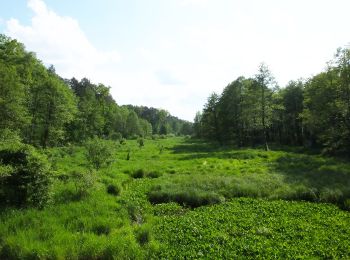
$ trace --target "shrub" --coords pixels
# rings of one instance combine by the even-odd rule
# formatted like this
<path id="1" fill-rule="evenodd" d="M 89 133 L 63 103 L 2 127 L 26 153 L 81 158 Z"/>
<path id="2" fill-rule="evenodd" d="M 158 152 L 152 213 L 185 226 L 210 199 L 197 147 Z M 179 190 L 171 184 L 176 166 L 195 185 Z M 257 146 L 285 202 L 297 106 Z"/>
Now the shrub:
<path id="1" fill-rule="evenodd" d="M 70 174 L 72 180 L 73 180 L 75 187 L 77 193 L 80 197 L 88 195 L 94 186 L 96 182 L 96 178 L 93 172 L 90 171 L 85 173 L 82 173 L 74 171 Z"/>
<path id="2" fill-rule="evenodd" d="M 51 174 L 50 165 L 46 157 L 35 150 L 35 148 L 31 146 L 23 144 L 5 148 L 3 146 L 0 152 L 0 160 L 4 166 L 6 170 L 6 175 L 2 169 L 1 183 L 4 200 L 6 204 L 17 206 L 33 206 L 41 208 L 47 203 L 50 198 Z"/>
<path id="3" fill-rule="evenodd" d="M 122 134 L 118 132 L 112 132 L 109 136 L 110 139 L 115 141 L 119 141 L 122 140 Z"/>
<path id="4" fill-rule="evenodd" d="M 120 194 L 121 188 L 118 186 L 113 184 L 109 184 L 107 187 L 107 193 L 113 195 L 118 196 Z"/>
<path id="5" fill-rule="evenodd" d="M 140 139 L 139 137 L 137 141 L 139 145 L 139 148 L 142 148 L 144 145 L 144 140 L 141 136 Z"/>
<path id="6" fill-rule="evenodd" d="M 94 169 L 99 170 L 100 168 L 108 166 L 112 161 L 113 150 L 111 145 L 108 141 L 100 139 L 96 137 L 87 142 L 85 145 L 87 151 L 86 156 L 87 159 L 89 163 Z"/>
<path id="7" fill-rule="evenodd" d="M 137 140 L 139 137 L 139 135 L 135 134 L 134 134 L 130 136 L 129 135 L 128 139 L 133 140 Z"/>
<path id="8" fill-rule="evenodd" d="M 5 147 L 17 145 L 21 145 L 21 141 L 22 141 L 19 135 L 18 131 L 14 131 L 9 129 L 4 129 L 0 130 L 0 148 L 3 147 L 3 148 Z"/>
<path id="9" fill-rule="evenodd" d="M 344 209 L 350 211 L 350 199 L 345 199 L 343 207 Z"/>

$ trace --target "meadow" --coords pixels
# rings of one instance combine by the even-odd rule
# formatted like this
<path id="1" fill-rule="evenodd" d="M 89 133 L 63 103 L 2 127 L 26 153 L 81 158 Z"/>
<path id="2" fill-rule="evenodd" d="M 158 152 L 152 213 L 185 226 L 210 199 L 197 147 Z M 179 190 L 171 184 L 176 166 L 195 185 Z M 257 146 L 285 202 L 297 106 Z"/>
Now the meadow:
<path id="1" fill-rule="evenodd" d="M 127 140 L 122 143 L 110 141 L 114 152 L 111 164 L 94 172 L 89 171 L 84 147 L 74 146 L 47 149 L 42 152 L 47 154 L 55 173 L 49 205 L 42 209 L 28 208 L 2 208 L 0 215 L 0 259 L 137 259 L 202 258 L 295 259 L 299 258 L 330 259 L 350 259 L 350 163 L 345 160 L 327 157 L 296 147 L 271 146 L 271 151 L 248 148 L 222 147 L 202 141 L 183 137 L 174 137 L 165 139 L 145 140 L 143 147 L 135 140 Z"/>

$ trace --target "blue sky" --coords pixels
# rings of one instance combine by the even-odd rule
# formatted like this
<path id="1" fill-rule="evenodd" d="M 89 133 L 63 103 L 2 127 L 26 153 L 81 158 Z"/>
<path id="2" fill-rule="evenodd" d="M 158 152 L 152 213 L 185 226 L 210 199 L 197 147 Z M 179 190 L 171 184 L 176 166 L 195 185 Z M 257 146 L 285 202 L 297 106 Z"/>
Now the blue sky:
<path id="1" fill-rule="evenodd" d="M 327 61 L 331 59 L 337 48 L 347 45 L 350 41 L 350 17 L 347 12 L 350 8 L 350 1 L 345 0 L 169 0 L 38 0 L 0 0 L 0 32 L 17 39 L 25 44 L 28 50 L 36 52 L 38 57 L 46 64 L 53 64 L 60 75 L 67 78 L 75 77 L 79 78 L 86 77 L 96 83 L 100 82 L 110 86 L 112 95 L 118 104 L 127 104 L 144 105 L 162 108 L 177 116 L 191 121 L 196 112 L 201 109 L 209 94 L 214 91 L 221 92 L 224 87 L 239 76 L 254 76 L 261 61 L 267 63 L 280 86 L 284 86 L 289 80 L 309 77 L 324 69 Z"/>

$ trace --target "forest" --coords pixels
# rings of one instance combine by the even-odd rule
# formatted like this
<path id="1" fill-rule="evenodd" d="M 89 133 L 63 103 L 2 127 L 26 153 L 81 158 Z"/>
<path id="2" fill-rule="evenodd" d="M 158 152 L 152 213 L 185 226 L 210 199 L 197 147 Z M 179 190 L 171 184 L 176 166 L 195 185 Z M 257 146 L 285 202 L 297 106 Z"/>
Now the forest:
<path id="1" fill-rule="evenodd" d="M 282 145 L 303 146 L 318 149 L 327 154 L 348 156 L 350 152 L 350 50 L 339 48 L 336 53 L 334 59 L 329 62 L 326 70 L 306 80 L 291 80 L 285 87 L 279 88 L 266 64 L 262 63 L 259 67 L 257 74 L 251 78 L 239 77 L 225 88 L 221 95 L 214 93 L 210 95 L 204 107 L 202 112 L 198 112 L 194 120 L 194 128 L 196 136 L 210 140 L 214 140 L 222 144 L 234 144 L 240 147 L 245 146 L 254 146 L 264 143 L 266 151 L 269 143 L 277 143 Z"/>
<path id="2" fill-rule="evenodd" d="M 0 93 L 1 99 L 0 108 L 0 128 L 16 132 L 26 143 L 42 147 L 62 146 L 68 143 L 81 143 L 94 136 L 112 139 L 146 137 L 156 134 L 166 135 L 171 134 L 178 135 L 191 134 L 191 124 L 172 116 L 166 110 L 144 107 L 118 106 L 110 94 L 110 87 L 100 84 L 93 84 L 86 78 L 80 80 L 74 79 L 64 79 L 57 75 L 53 66 L 47 68 L 36 57 L 34 53 L 26 51 L 24 45 L 3 35 L 0 35 L 0 74 L 1 86 Z"/>
<path id="3" fill-rule="evenodd" d="M 262 63 L 253 77 L 239 77 L 224 88 L 221 94 L 211 93 L 201 112 L 197 112 L 193 123 L 173 116 L 164 109 L 134 105 L 118 105 L 111 94 L 109 86 L 93 83 L 88 79 L 64 79 L 56 73 L 54 66 L 47 67 L 21 43 L 4 35 L 0 35 L 0 259 L 273 259 L 346 259 L 350 258 L 350 110 L 350 49 L 339 48 L 325 70 L 309 78 L 290 81 L 286 87 L 278 86 L 268 66 Z"/>

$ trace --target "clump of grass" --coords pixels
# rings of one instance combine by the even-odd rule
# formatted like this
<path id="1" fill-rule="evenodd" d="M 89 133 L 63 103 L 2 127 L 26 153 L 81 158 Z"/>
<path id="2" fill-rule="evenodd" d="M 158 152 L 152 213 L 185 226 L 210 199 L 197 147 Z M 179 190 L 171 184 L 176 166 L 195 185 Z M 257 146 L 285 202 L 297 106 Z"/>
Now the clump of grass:
<path id="1" fill-rule="evenodd" d="M 151 239 L 151 235 L 150 228 L 148 225 L 144 225 L 137 227 L 135 230 L 135 237 L 138 243 L 142 246 L 143 246 L 149 243 Z"/>
<path id="2" fill-rule="evenodd" d="M 137 170 L 132 173 L 132 177 L 136 179 L 145 177 L 145 171 L 143 169 L 139 169 Z"/>
<path id="3" fill-rule="evenodd" d="M 160 186 L 156 186 L 148 193 L 148 197 L 149 201 L 153 204 L 167 203 L 171 202 L 175 202 L 181 205 L 192 208 L 200 207 L 200 206 L 216 204 L 224 201 L 224 198 L 215 192 L 199 190 L 200 189 L 185 189 L 163 190 Z"/>
<path id="4" fill-rule="evenodd" d="M 113 195 L 118 196 L 120 194 L 121 190 L 120 186 L 113 184 L 109 184 L 107 187 L 107 193 Z"/>
<path id="5" fill-rule="evenodd" d="M 172 169 L 168 170 L 168 173 L 171 174 L 175 174 L 176 172 L 176 170 L 175 169 Z"/>
<path id="6" fill-rule="evenodd" d="M 133 204 L 128 204 L 127 206 L 127 210 L 130 218 L 131 220 L 132 221 L 138 224 L 142 224 L 143 222 L 143 216 L 142 216 L 140 207 L 136 206 Z"/>
<path id="7" fill-rule="evenodd" d="M 163 173 L 156 171 L 152 171 L 150 172 L 149 172 L 145 175 L 149 178 L 157 178 L 163 175 L 161 174 Z"/>
<path id="8" fill-rule="evenodd" d="M 111 227 L 109 225 L 103 224 L 98 224 L 92 227 L 92 232 L 100 236 L 101 235 L 108 235 L 111 231 Z"/>
<path id="9" fill-rule="evenodd" d="M 136 179 L 145 178 L 145 177 L 150 178 L 157 178 L 163 175 L 162 174 L 162 173 L 157 171 L 153 171 L 147 172 L 146 171 L 142 169 L 137 169 L 139 170 L 134 171 L 131 176 Z"/>

